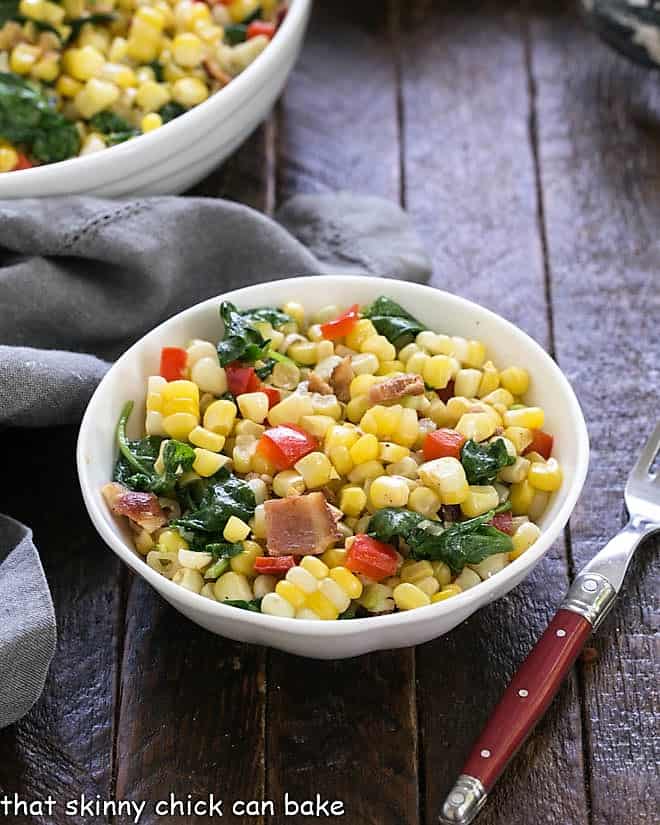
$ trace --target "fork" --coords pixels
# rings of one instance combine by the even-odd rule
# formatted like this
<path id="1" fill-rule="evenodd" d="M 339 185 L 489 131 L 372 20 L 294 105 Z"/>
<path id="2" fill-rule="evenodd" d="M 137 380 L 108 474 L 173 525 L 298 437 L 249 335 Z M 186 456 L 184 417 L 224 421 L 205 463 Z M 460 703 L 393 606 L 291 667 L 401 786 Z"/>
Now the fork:
<path id="1" fill-rule="evenodd" d="M 551 622 L 510 683 L 474 746 L 457 781 L 445 800 L 439 820 L 440 825 L 468 825 L 483 807 L 488 795 L 506 767 L 551 703 L 590 635 L 598 629 L 613 606 L 635 550 L 645 538 L 660 529 L 660 472 L 652 473 L 651 468 L 660 448 L 660 424 L 658 422 L 629 477 L 625 489 L 625 501 L 629 517 L 628 523 L 578 574 Z"/>

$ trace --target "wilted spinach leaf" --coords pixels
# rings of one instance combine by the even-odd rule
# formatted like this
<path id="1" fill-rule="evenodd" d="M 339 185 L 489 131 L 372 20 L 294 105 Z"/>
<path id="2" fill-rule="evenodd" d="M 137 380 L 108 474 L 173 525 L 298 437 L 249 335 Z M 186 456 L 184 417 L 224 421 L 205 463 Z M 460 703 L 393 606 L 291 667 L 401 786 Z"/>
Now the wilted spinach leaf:
<path id="1" fill-rule="evenodd" d="M 95 12 L 71 20 L 66 23 L 71 27 L 71 32 L 67 40 L 67 44 L 73 43 L 79 35 L 83 26 L 87 23 L 94 25 L 108 24 L 115 21 L 118 17 L 114 13 L 106 12 Z"/>
<path id="2" fill-rule="evenodd" d="M 371 320 L 379 334 L 383 335 L 397 347 L 402 347 L 414 340 L 417 334 L 426 328 L 398 304 L 385 296 L 381 296 L 363 311 L 363 315 Z"/>
<path id="3" fill-rule="evenodd" d="M 90 120 L 90 125 L 97 131 L 105 135 L 109 144 L 114 145 L 125 141 L 140 134 L 139 130 L 133 127 L 122 117 L 110 111 L 102 111 L 93 116 Z"/>
<path id="4" fill-rule="evenodd" d="M 225 301 L 220 305 L 220 314 L 225 327 L 224 338 L 218 345 L 218 352 L 221 365 L 224 366 L 234 361 L 242 361 L 251 363 L 265 356 L 269 342 L 251 325 L 251 321 L 232 304 Z"/>
<path id="5" fill-rule="evenodd" d="M 220 470 L 211 480 L 204 492 L 199 506 L 173 522 L 174 525 L 186 531 L 197 532 L 208 534 L 221 535 L 228 520 L 233 515 L 247 522 L 253 516 L 256 505 L 254 494 L 250 486 L 244 481 L 230 474 L 225 470 Z"/>
<path id="6" fill-rule="evenodd" d="M 220 603 L 253 612 L 261 613 L 261 598 L 249 601 L 243 600 L 225 600 Z"/>
<path id="7" fill-rule="evenodd" d="M 419 523 L 426 520 L 423 516 L 413 511 L 403 508 L 386 508 L 377 511 L 370 520 L 368 527 L 368 533 L 381 541 L 387 542 L 396 537 L 401 537 L 406 540 Z"/>
<path id="8" fill-rule="evenodd" d="M 159 110 L 159 113 L 164 124 L 178 117 L 187 111 L 184 107 L 174 101 L 170 101 Z"/>
<path id="9" fill-rule="evenodd" d="M 0 27 L 10 20 L 15 19 L 18 14 L 19 4 L 19 0 L 0 0 Z"/>
<path id="10" fill-rule="evenodd" d="M 269 323 L 271 326 L 276 327 L 292 321 L 292 319 L 289 315 L 278 309 L 273 307 L 261 307 L 242 311 L 239 313 L 248 323 L 253 324 L 259 322 Z"/>
<path id="11" fill-rule="evenodd" d="M 461 461 L 465 471 L 469 485 L 488 485 L 494 481 L 500 469 L 515 463 L 515 458 L 508 453 L 503 439 L 499 438 L 489 443 L 480 444 L 470 439 L 463 446 L 461 452 Z"/>
<path id="12" fill-rule="evenodd" d="M 76 126 L 61 115 L 37 86 L 11 73 L 0 73 L 0 136 L 13 144 L 24 145 L 35 159 L 46 163 L 64 160 L 77 154 L 80 144 L 80 139 Z"/>

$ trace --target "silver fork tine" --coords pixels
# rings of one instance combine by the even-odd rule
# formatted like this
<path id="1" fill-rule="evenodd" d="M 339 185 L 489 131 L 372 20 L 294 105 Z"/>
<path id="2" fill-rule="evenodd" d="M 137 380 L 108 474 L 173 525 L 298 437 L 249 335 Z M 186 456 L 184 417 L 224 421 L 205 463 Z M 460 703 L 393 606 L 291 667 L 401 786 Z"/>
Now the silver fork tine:
<path id="1" fill-rule="evenodd" d="M 655 428 L 655 429 L 646 442 L 636 464 L 631 473 L 631 477 L 641 481 L 648 477 L 649 470 L 654 459 L 660 448 L 660 421 Z"/>

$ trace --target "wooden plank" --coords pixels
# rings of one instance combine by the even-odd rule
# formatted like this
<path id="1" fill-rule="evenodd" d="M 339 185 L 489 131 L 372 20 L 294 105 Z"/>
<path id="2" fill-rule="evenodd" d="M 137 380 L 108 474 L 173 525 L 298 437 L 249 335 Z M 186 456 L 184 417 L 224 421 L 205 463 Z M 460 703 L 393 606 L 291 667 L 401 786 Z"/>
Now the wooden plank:
<path id="1" fill-rule="evenodd" d="M 116 750 L 117 777 L 116 798 L 150 802 L 141 821 L 145 825 L 163 821 L 152 804 L 174 795 L 177 800 L 207 800 L 210 793 L 225 800 L 222 822 L 261 823 L 261 817 L 233 816 L 231 806 L 235 800 L 262 800 L 265 793 L 265 652 L 262 648 L 235 643 L 202 630 L 161 600 L 141 579 L 133 579 L 128 600 L 124 658 L 121 679 L 121 702 Z M 194 190 L 194 194 L 227 197 L 265 211 L 271 211 L 273 186 L 273 134 L 271 125 L 262 126 L 231 159 Z M 212 821 L 201 810 L 198 814 L 175 816 L 167 821 L 191 823 Z M 116 822 L 130 822 L 129 817 Z"/>
<path id="2" fill-rule="evenodd" d="M 523 24 L 517 3 L 430 4 L 410 3 L 403 16 L 402 65 L 404 160 L 407 206 L 434 256 L 434 285 L 466 296 L 510 318 L 548 348 L 552 344 L 547 314 L 534 159 L 528 129 L 531 108 Z M 417 664 L 425 822 L 436 823 L 443 800 L 458 775 L 468 751 L 511 676 L 541 632 L 567 586 L 567 563 L 564 542 L 558 542 L 528 579 L 509 596 L 485 608 L 447 636 L 418 650 Z M 587 822 L 580 737 L 580 712 L 574 679 L 570 679 L 559 700 L 500 782 L 479 820 L 487 824 L 528 825 L 529 821 L 579 823 Z"/>
<path id="3" fill-rule="evenodd" d="M 268 728 L 268 797 L 280 801 L 286 792 L 298 802 L 315 796 L 344 802 L 345 815 L 326 820 L 374 825 L 418 822 L 417 749 L 413 651 L 406 650 L 374 654 L 349 661 L 323 662 L 296 658 L 273 651 L 269 658 Z M 398 200 L 400 195 L 395 69 L 382 2 L 316 4 L 310 33 L 300 61 L 284 97 L 279 125 L 280 199 L 301 192 L 348 188 Z M 278 823 L 292 821 L 279 812 L 271 821 Z"/>
<path id="4" fill-rule="evenodd" d="M 58 804 L 53 816 L 26 816 L 9 817 L 17 825 L 37 824 L 50 825 L 88 822 L 87 817 L 65 816 L 64 801 L 81 796 L 109 798 L 112 784 L 112 739 L 114 698 L 122 612 L 121 595 L 121 572 L 118 560 L 98 537 L 87 516 L 79 493 L 74 460 L 77 427 L 45 430 L 15 430 L 5 434 L 3 446 L 6 466 L 11 468 L 11 483 L 4 484 L 2 510 L 32 527 L 51 588 L 58 620 L 58 646 L 43 696 L 30 714 L 17 724 L 0 732 L 0 796 L 17 793 L 23 800 L 45 800 L 51 793 Z M 106 822 L 104 817 L 93 821 Z"/>
<path id="5" fill-rule="evenodd" d="M 660 211 L 657 158 L 660 147 L 658 116 L 660 97 L 656 75 L 632 66 L 610 52 L 589 33 L 572 13 L 572 4 L 537 3 L 533 23 L 533 73 L 537 91 L 539 155 L 543 186 L 558 361 L 577 389 L 590 429 L 592 453 L 589 479 L 572 521 L 572 548 L 576 567 L 580 567 L 621 527 L 623 514 L 622 490 L 637 451 L 657 420 L 657 388 L 660 382 L 660 345 L 656 330 L 660 309 L 658 285 L 657 218 Z M 660 651 L 656 613 L 660 574 L 652 560 L 659 543 L 650 541 L 633 564 L 614 614 L 602 629 L 582 666 L 593 825 L 656 822 L 660 803 L 660 787 L 656 746 L 659 698 L 657 666 Z"/>

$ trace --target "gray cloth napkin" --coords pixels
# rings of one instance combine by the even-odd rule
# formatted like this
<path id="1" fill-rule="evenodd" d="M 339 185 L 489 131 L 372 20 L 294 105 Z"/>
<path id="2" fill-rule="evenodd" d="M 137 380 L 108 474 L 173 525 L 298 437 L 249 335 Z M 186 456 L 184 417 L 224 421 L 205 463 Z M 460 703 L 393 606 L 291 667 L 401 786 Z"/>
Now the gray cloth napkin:
<path id="1" fill-rule="evenodd" d="M 275 221 L 241 205 L 220 200 L 163 197 L 124 202 L 85 198 L 0 202 L 0 426 L 43 427 L 77 422 L 95 387 L 114 358 L 158 322 L 203 299 L 242 286 L 285 277 L 343 271 L 424 282 L 430 274 L 430 263 L 406 215 L 395 204 L 372 197 L 339 194 L 295 197 L 281 209 Z M 55 647 L 55 618 L 47 583 L 28 528 L 0 515 L 0 729 L 26 714 L 40 694 Z"/>

